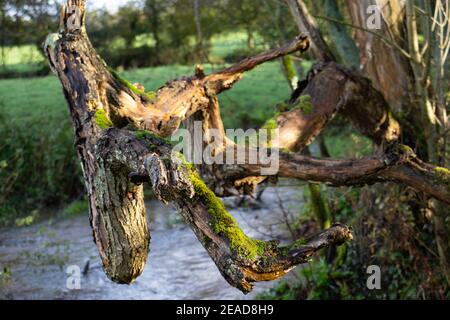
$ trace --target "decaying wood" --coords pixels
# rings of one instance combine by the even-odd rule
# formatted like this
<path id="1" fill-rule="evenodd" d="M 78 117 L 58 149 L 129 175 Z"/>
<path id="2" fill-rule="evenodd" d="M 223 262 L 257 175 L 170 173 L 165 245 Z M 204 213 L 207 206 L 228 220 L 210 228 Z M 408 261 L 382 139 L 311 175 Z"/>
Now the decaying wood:
<path id="1" fill-rule="evenodd" d="M 312 238 L 286 246 L 279 246 L 276 242 L 254 240 L 245 235 L 217 197 L 205 184 L 194 166 L 184 161 L 182 155 L 173 152 L 171 145 L 161 138 L 172 134 L 184 120 L 188 123 L 194 119 L 202 119 L 207 143 L 209 139 L 207 129 L 215 128 L 223 131 L 217 94 L 232 87 L 244 73 L 263 63 L 297 51 L 304 52 L 310 45 L 308 37 L 301 35 L 285 46 L 245 60 L 224 70 L 206 76 L 199 66 L 194 75 L 169 82 L 155 93 L 146 93 L 128 83 L 110 70 L 96 53 L 88 39 L 84 24 L 85 0 L 70 1 L 62 12 L 60 33 L 48 36 L 45 48 L 51 67 L 60 79 L 75 129 L 76 145 L 82 165 L 89 198 L 91 223 L 95 239 L 106 273 L 111 280 L 122 283 L 130 283 L 141 273 L 147 258 L 150 237 L 146 219 L 142 183 L 149 182 L 159 200 L 173 203 L 196 235 L 229 283 L 245 292 L 250 292 L 253 282 L 276 279 L 297 265 L 306 261 L 320 248 L 350 240 L 351 234 L 348 228 L 338 224 Z M 366 134 L 375 141 L 389 143 L 396 147 L 376 158 L 353 160 L 314 159 L 291 153 L 281 153 L 279 175 L 303 180 L 327 182 L 337 185 L 367 184 L 382 181 L 395 181 L 407 184 L 445 202 L 449 201 L 449 175 L 446 169 L 434 167 L 419 161 L 409 149 L 404 149 L 394 142 L 400 130 L 390 116 L 383 98 L 367 81 L 331 62 L 317 66 L 313 70 L 301 95 L 311 97 L 311 110 L 300 109 L 284 111 L 276 120 L 281 133 L 280 144 L 276 147 L 300 150 L 311 142 L 336 112 L 343 112 Z M 260 176 L 261 165 L 218 166 L 209 171 L 210 177 L 236 185 L 236 179 Z M 240 147 L 225 138 L 225 143 L 216 146 L 216 153 Z"/>
<path id="2" fill-rule="evenodd" d="M 156 195 L 161 201 L 173 203 L 216 264 L 220 272 L 229 283 L 246 293 L 252 289 L 252 282 L 259 281 L 273 280 L 283 275 L 297 265 L 305 262 L 318 250 L 332 244 L 341 244 L 353 238 L 347 227 L 338 224 L 310 239 L 300 241 L 287 246 L 279 246 L 276 241 L 262 241 L 249 238 L 243 233 L 234 219 L 226 210 L 222 202 L 208 189 L 192 166 L 184 161 L 182 156 L 170 152 L 171 146 L 161 139 L 149 134 L 137 140 L 134 132 L 112 128 L 103 131 L 100 135 L 97 145 L 100 154 L 105 157 L 110 154 L 119 154 L 124 156 L 117 158 L 128 171 L 132 171 L 133 181 L 138 184 L 146 181 L 151 183 Z"/>
<path id="3" fill-rule="evenodd" d="M 305 147 L 310 144 L 337 112 L 341 112 L 364 134 L 371 138 L 376 144 L 395 141 L 399 138 L 401 131 L 400 126 L 390 113 L 389 106 L 381 94 L 373 88 L 368 80 L 360 75 L 334 62 L 316 64 L 310 71 L 304 88 L 295 94 L 301 96 L 311 96 L 311 110 L 307 111 L 301 106 L 292 111 L 281 114 L 277 119 L 278 127 L 280 131 L 280 147 L 295 151 L 300 151 Z"/>

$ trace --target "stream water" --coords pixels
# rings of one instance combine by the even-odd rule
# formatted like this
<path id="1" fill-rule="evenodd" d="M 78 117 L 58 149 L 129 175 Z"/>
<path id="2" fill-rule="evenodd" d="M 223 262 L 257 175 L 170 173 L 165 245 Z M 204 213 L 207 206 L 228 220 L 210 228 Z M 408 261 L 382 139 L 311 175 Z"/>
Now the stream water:
<path id="1" fill-rule="evenodd" d="M 274 286 L 277 281 L 256 284 L 253 292 L 247 295 L 232 287 L 223 279 L 215 265 L 189 228 L 181 222 L 175 210 L 156 201 L 148 201 L 147 206 L 152 237 L 150 254 L 143 274 L 131 285 L 119 285 L 112 282 L 106 277 L 103 271 L 86 214 L 71 218 L 48 220 L 29 227 L 19 228 L 0 229 L 0 268 L 10 270 L 0 278 L 0 299 L 187 299 L 253 299 L 258 294 Z M 226 199 L 225 203 L 246 233 L 254 238 L 265 239 L 273 238 L 283 241 L 288 240 L 289 234 L 284 223 L 286 210 L 297 214 L 302 197 L 301 188 L 289 186 L 275 188 L 270 187 L 263 193 L 262 201 L 248 206 L 236 206 L 236 199 Z M 66 285 L 69 275 L 66 268 L 74 264 L 87 272 L 81 276 L 79 290 L 69 290 Z M 295 276 L 292 272 L 286 276 Z M 285 209 L 280 209 L 280 202 Z M 88 262 L 90 268 L 85 268 Z"/>

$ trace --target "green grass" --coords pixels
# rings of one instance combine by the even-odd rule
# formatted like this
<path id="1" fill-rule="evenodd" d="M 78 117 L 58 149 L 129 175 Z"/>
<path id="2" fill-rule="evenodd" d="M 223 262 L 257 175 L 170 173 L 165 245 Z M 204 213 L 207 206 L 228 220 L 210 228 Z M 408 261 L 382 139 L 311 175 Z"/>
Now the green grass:
<path id="1" fill-rule="evenodd" d="M 373 145 L 372 141 L 368 138 L 362 135 L 358 132 L 349 128 L 344 128 L 341 133 L 336 134 L 331 134 L 326 132 L 325 137 L 326 146 L 330 153 L 330 156 L 334 158 L 344 159 L 355 158 L 359 158 L 371 155 L 373 151 Z"/>
<path id="2" fill-rule="evenodd" d="M 69 122 L 69 115 L 67 105 L 64 99 L 60 84 L 54 75 L 41 78 L 21 79 L 14 79 L 0 80 L 0 103 L 3 103 L 5 113 L 12 122 L 19 123 L 33 123 L 42 122 L 42 124 L 49 123 L 51 119 L 46 117 L 57 118 L 59 122 L 63 117 Z"/>
<path id="3" fill-rule="evenodd" d="M 271 62 L 263 65 L 245 75 L 243 79 L 231 90 L 219 96 L 226 127 L 244 127 L 261 125 L 273 112 L 275 104 L 288 98 L 290 90 L 281 73 L 277 62 Z M 11 121 L 17 123 L 40 123 L 50 125 L 48 116 L 56 120 L 55 125 L 62 121 L 69 122 L 68 110 L 58 81 L 54 75 L 41 78 L 0 80 L 0 103 L 4 103 L 4 111 Z M 170 80 L 181 76 L 193 74 L 194 66 L 160 66 L 162 67 L 138 69 L 120 73 L 132 83 L 137 82 L 143 84 L 147 91 L 157 89 Z M 212 66 L 206 66 L 206 72 L 212 71 Z"/>

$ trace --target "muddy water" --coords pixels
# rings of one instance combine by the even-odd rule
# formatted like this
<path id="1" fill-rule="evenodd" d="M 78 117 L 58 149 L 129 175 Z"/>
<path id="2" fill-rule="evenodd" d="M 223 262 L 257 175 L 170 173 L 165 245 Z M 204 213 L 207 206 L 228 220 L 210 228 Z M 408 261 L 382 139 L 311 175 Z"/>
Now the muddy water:
<path id="1" fill-rule="evenodd" d="M 144 273 L 131 285 L 118 285 L 108 280 L 102 270 L 96 248 L 93 242 L 88 217 L 84 215 L 73 218 L 49 220 L 30 227 L 0 230 L 0 267 L 2 271 L 6 267 L 11 270 L 10 274 L 0 278 L 0 299 L 234 299 L 252 299 L 258 294 L 275 285 L 276 281 L 256 284 L 255 289 L 250 295 L 244 295 L 224 280 L 207 254 L 190 229 L 181 222 L 177 213 L 170 207 L 166 207 L 154 200 L 147 203 L 152 235 L 151 251 Z M 295 214 L 299 209 L 299 202 L 302 198 L 300 189 L 289 187 L 267 188 L 262 198 L 262 202 L 248 206 L 236 206 L 236 199 L 226 199 L 226 204 L 241 226 L 251 236 L 261 239 L 275 238 L 283 241 L 287 240 L 288 233 L 283 222 L 287 209 Z M 67 267 L 75 265 L 88 271 L 81 276 L 79 291 L 67 289 Z M 285 210 L 280 209 L 280 200 Z M 85 268 L 88 261 L 90 268 Z"/>

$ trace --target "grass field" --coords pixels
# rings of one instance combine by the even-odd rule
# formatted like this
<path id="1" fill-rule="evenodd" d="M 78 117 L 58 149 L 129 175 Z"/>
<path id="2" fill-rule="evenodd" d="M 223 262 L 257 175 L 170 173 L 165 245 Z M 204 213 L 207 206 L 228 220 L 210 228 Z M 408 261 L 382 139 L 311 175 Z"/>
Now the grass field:
<path id="1" fill-rule="evenodd" d="M 272 62 L 264 65 L 245 75 L 244 79 L 235 86 L 232 90 L 221 95 L 220 99 L 226 127 L 242 127 L 258 125 L 262 123 L 264 119 L 272 115 L 275 104 L 289 97 L 289 88 L 281 72 L 279 62 Z M 68 120 L 68 111 L 58 81 L 54 75 L 40 78 L 11 79 L 0 80 L 0 107 L 3 103 L 3 111 L 14 123 L 49 122 L 45 117 L 50 116 Z M 159 67 L 130 70 L 120 73 L 131 82 L 138 82 L 143 84 L 147 90 L 154 90 L 162 86 L 169 80 L 193 73 L 193 66 L 172 65 Z M 5 63 L 8 69 L 20 70 L 30 68 L 34 65 L 43 61 L 44 57 L 35 46 L 30 45 L 26 46 L 6 48 Z M 235 50 L 245 47 L 245 34 L 241 32 L 233 33 L 215 36 L 212 40 L 211 56 L 214 60 L 221 59 Z M 207 72 L 219 69 L 224 66 L 216 65 L 204 66 Z M 0 65 L 4 65 L 1 60 Z"/>
<path id="2" fill-rule="evenodd" d="M 232 90 L 221 95 L 220 98 L 223 109 L 226 126 L 231 127 L 251 126 L 260 124 L 273 113 L 275 104 L 289 97 L 289 88 L 281 73 L 277 62 L 272 62 L 264 65 L 247 74 Z M 54 75 L 41 78 L 0 80 L 0 104 L 3 104 L 3 113 L 15 123 L 43 122 L 52 127 L 51 119 L 46 117 L 65 119 L 69 120 L 67 107 L 58 80 Z M 193 74 L 193 66 L 161 66 L 163 67 L 140 69 L 122 72 L 123 76 L 132 82 L 141 82 L 148 91 L 160 88 L 166 81 L 185 75 Z M 207 66 L 205 71 L 211 71 L 213 67 Z M 246 115 L 250 116 L 249 120 Z"/>

